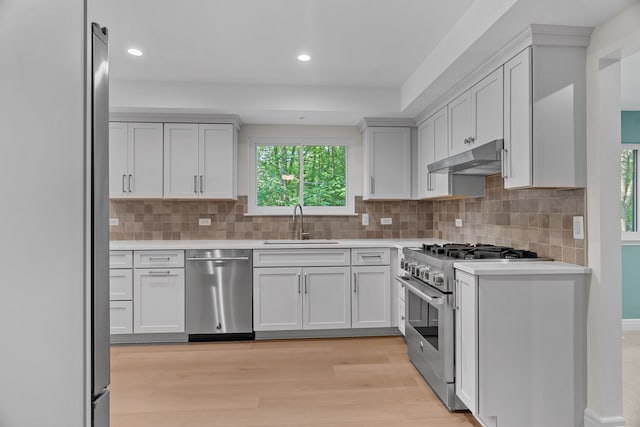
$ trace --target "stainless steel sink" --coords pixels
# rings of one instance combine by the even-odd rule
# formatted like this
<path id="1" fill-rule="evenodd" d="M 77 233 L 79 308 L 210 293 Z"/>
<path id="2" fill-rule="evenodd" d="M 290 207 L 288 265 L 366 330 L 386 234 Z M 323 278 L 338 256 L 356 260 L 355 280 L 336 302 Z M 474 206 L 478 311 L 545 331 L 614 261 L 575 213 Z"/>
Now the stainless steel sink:
<path id="1" fill-rule="evenodd" d="M 339 241 L 324 239 L 297 240 L 292 239 L 288 240 L 267 240 L 263 243 L 266 245 L 305 245 L 326 244 L 337 244 Z"/>

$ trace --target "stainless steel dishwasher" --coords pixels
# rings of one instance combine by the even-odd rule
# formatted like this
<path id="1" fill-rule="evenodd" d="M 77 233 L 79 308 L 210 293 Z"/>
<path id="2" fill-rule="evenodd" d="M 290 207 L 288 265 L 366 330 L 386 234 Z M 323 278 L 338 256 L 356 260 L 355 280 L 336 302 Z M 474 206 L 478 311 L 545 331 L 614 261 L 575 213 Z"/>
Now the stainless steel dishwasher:
<path id="1" fill-rule="evenodd" d="M 190 341 L 232 340 L 243 339 L 250 339 L 254 338 L 252 314 L 252 250 L 245 250 L 187 250 L 186 255 L 186 328 Z"/>

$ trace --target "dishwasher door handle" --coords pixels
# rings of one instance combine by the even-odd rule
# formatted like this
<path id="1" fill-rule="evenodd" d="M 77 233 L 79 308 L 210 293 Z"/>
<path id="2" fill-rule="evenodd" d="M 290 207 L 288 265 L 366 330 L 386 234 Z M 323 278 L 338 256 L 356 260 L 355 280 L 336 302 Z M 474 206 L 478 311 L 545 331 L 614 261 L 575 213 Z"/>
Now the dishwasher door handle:
<path id="1" fill-rule="evenodd" d="M 193 258 L 186 258 L 187 261 L 248 261 L 250 257 L 217 257 L 201 258 L 195 257 Z"/>

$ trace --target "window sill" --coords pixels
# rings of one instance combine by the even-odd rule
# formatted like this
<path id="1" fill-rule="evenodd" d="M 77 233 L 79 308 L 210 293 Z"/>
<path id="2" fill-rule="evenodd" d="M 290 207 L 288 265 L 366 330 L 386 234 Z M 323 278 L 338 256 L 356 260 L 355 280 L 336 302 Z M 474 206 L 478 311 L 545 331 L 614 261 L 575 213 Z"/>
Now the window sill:
<path id="1" fill-rule="evenodd" d="M 623 232 L 621 236 L 621 244 L 624 245 L 640 245 L 640 232 Z"/>

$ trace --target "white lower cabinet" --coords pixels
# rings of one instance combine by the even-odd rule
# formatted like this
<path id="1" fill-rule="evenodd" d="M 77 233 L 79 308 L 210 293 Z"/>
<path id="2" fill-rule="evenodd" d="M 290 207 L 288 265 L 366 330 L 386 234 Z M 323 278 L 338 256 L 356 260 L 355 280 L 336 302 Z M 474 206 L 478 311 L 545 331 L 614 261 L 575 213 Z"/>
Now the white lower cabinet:
<path id="1" fill-rule="evenodd" d="M 134 312 L 133 333 L 172 333 L 185 331 L 185 284 L 184 269 L 167 269 L 135 269 L 134 276 Z"/>
<path id="2" fill-rule="evenodd" d="M 457 303 L 455 313 L 456 332 L 455 337 L 455 362 L 456 394 L 472 413 L 477 413 L 477 392 L 478 386 L 477 382 L 478 374 L 477 370 L 478 342 L 477 301 L 476 285 L 474 276 L 457 270 L 456 275 L 456 293 Z"/>
<path id="3" fill-rule="evenodd" d="M 133 331 L 133 312 L 132 301 L 110 301 L 110 334 L 131 334 Z"/>
<path id="4" fill-rule="evenodd" d="M 288 268 L 254 268 L 254 331 L 264 331 L 314 329 L 334 329 L 350 327 L 349 267 L 292 267 Z"/>
<path id="5" fill-rule="evenodd" d="M 390 312 L 390 268 L 388 264 L 385 266 L 356 266 L 352 267 L 353 278 L 352 281 L 352 293 L 351 306 L 352 318 L 351 324 L 353 328 L 389 327 L 391 325 Z"/>

